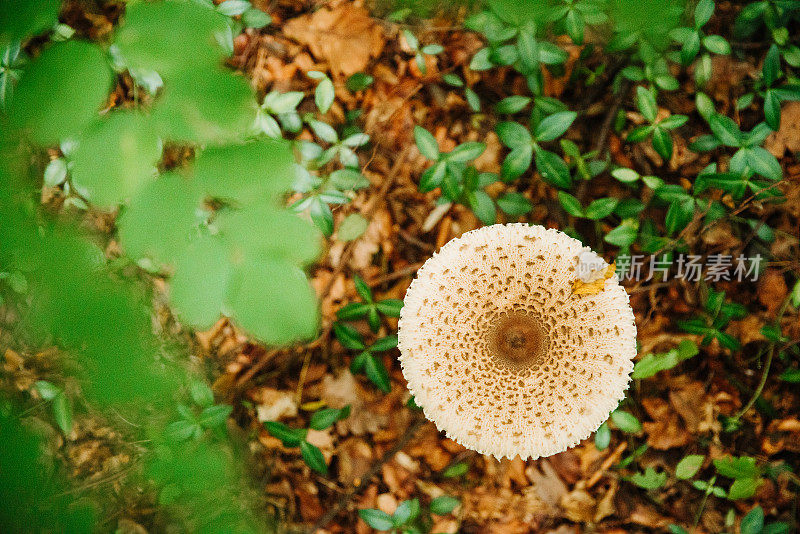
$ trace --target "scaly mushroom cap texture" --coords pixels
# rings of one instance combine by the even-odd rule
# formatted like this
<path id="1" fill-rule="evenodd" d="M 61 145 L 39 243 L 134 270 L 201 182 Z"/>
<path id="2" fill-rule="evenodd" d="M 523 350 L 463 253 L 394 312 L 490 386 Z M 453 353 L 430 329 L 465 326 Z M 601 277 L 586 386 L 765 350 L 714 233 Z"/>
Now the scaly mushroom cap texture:
<path id="1" fill-rule="evenodd" d="M 423 265 L 407 292 L 399 324 L 400 359 L 408 387 L 427 417 L 450 437 L 466 447 L 497 457 L 537 458 L 561 452 L 586 438 L 606 420 L 626 393 L 636 353 L 636 327 L 626 291 L 612 275 L 596 295 L 573 294 L 573 284 L 578 276 L 578 262 L 590 249 L 560 231 L 523 224 L 498 224 L 471 231 L 449 242 Z"/>

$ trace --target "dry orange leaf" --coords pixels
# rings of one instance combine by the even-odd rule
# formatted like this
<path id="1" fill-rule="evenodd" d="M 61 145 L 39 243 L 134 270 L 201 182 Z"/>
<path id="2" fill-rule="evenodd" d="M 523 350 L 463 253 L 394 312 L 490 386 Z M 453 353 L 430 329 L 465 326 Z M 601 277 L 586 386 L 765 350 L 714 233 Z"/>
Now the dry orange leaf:
<path id="1" fill-rule="evenodd" d="M 283 27 L 284 35 L 308 46 L 312 53 L 317 59 L 326 61 L 329 65 L 332 73 L 348 76 L 365 69 L 371 58 L 379 56 L 385 43 L 381 29 L 374 21 L 364 7 L 357 7 L 348 3 L 339 6 L 333 9 L 323 8 L 311 14 L 289 20 Z"/>
<path id="2" fill-rule="evenodd" d="M 602 277 L 587 283 L 577 278 L 573 283 L 572 290 L 572 294 L 577 295 L 586 295 L 591 296 L 599 294 L 604 289 L 605 281 L 614 276 L 616 268 L 615 262 L 607 267 L 605 272 Z"/>

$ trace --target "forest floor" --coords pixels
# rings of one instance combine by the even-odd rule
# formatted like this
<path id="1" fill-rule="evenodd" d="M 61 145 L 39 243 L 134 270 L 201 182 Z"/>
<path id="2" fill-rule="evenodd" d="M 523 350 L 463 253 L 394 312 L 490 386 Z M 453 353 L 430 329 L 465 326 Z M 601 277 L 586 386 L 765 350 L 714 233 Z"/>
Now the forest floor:
<path id="1" fill-rule="evenodd" d="M 351 203 L 333 210 L 335 227 L 354 212 L 370 221 L 361 237 L 344 242 L 334 232 L 325 255 L 310 273 L 323 310 L 321 335 L 310 343 L 278 350 L 255 343 L 224 319 L 209 331 L 191 334 L 193 350 L 215 377 L 214 393 L 234 407 L 233 418 L 249 437 L 256 462 L 251 466 L 269 510 L 278 514 L 285 525 L 325 533 L 372 532 L 357 510 L 378 509 L 392 515 L 402 501 L 418 497 L 424 503 L 446 494 L 461 501 L 452 513 L 433 515 L 433 533 L 553 534 L 663 532 L 675 524 L 695 533 L 739 532 L 730 517 L 740 518 L 758 503 L 771 521 L 797 521 L 800 456 L 800 389 L 777 377 L 792 364 L 777 359 L 765 370 L 762 327 L 777 322 L 788 347 L 800 338 L 800 316 L 794 306 L 783 306 L 800 265 L 798 241 L 800 214 L 800 163 L 793 154 L 800 151 L 800 103 L 785 103 L 781 128 L 764 146 L 781 160 L 785 178 L 777 185 L 786 197 L 782 204 L 746 199 L 736 210 L 769 224 L 775 232 L 766 269 L 756 281 L 719 280 L 713 286 L 750 310 L 746 317 L 729 322 L 726 332 L 740 340 L 742 348 L 736 352 L 678 329 L 674 320 L 695 316 L 703 306 L 697 283 L 679 279 L 624 281 L 636 319 L 640 355 L 665 353 L 687 339 L 700 346 L 699 354 L 650 378 L 633 381 L 623 408 L 642 424 L 624 430 L 611 422 L 610 443 L 600 448 L 593 437 L 562 453 L 535 461 L 499 460 L 477 454 L 444 437 L 410 402 L 395 348 L 379 355 L 392 383 L 390 393 L 382 393 L 362 375 L 348 370 L 356 351 L 345 349 L 332 332 L 338 309 L 361 300 L 353 276 L 359 275 L 371 289 L 375 300 L 402 299 L 416 271 L 440 246 L 483 223 L 466 207 L 436 208 L 437 192 L 421 193 L 417 183 L 429 163 L 414 146 L 414 125 L 430 130 L 445 153 L 465 141 L 482 141 L 488 146 L 475 165 L 482 172 L 499 172 L 505 151 L 493 129 L 499 119 L 491 112 L 473 113 L 462 93 L 441 83 L 442 73 L 458 73 L 490 108 L 509 94 L 527 94 L 524 79 L 507 67 L 480 73 L 467 69 L 473 54 L 483 46 L 480 37 L 443 18 L 411 27 L 423 41 L 442 44 L 444 53 L 427 57 L 426 74 L 421 72 L 398 24 L 384 22 L 356 3 L 335 0 L 316 10 L 302 2 L 280 1 L 269 7 L 273 20 L 267 31 L 248 30 L 236 37 L 232 66 L 248 76 L 258 91 L 302 91 L 312 95 L 316 83 L 304 73 L 321 70 L 333 79 L 337 97 L 324 120 L 337 125 L 354 119 L 371 138 L 370 154 L 362 155 L 361 168 L 371 185 L 358 191 Z M 665 162 L 648 144 L 626 144 L 610 124 L 619 108 L 638 121 L 630 86 L 615 95 L 606 73 L 591 88 L 567 83 L 582 48 L 564 41 L 570 56 L 564 77 L 546 76 L 544 92 L 581 113 L 566 137 L 587 150 L 607 151 L 614 163 L 679 184 L 692 180 L 710 159 L 686 148 L 702 130 L 691 93 L 677 90 L 664 99 L 671 112 L 692 115 L 689 125 L 675 134 L 673 159 Z M 673 473 L 678 462 L 688 454 L 703 454 L 703 468 L 726 456 L 754 458 L 762 472 L 754 497 L 738 500 L 723 499 L 674 476 L 650 490 L 630 481 L 635 472 Z M 286 448 L 262 426 L 265 421 L 280 421 L 291 427 L 306 427 L 311 413 L 321 407 L 339 408 L 350 405 L 350 416 L 325 430 L 309 430 L 307 440 L 321 450 L 330 469 L 327 477 L 311 470 L 296 447 Z M 102 482 L 110 467 L 118 465 L 113 432 L 81 426 L 64 454 L 79 479 Z M 556 191 L 533 172 L 510 185 L 499 181 L 488 190 L 493 197 L 512 190 L 529 199 L 534 209 L 524 216 L 502 218 L 563 229 L 575 223 L 559 204 Z M 758 57 L 718 57 L 706 90 L 723 107 L 731 108 L 740 85 L 759 71 Z M 754 236 L 736 234 L 725 219 L 710 227 L 692 226 L 684 237 L 693 252 L 739 254 Z M 585 204 L 595 198 L 621 196 L 621 184 L 607 175 L 584 183 L 578 197 Z M 369 341 L 397 332 L 397 319 L 384 318 L 376 335 L 363 320 L 351 324 Z M 355 73 L 368 73 L 375 82 L 365 90 L 348 91 L 345 81 Z M 713 24 L 722 25 L 734 16 L 732 5 L 720 2 Z M 739 428 L 724 428 L 723 421 L 737 414 L 755 394 L 757 402 L 737 419 Z M 588 238 L 591 246 L 611 261 L 614 256 L 601 239 Z M 13 353 L 6 353 L 5 366 L 17 369 Z M 166 310 L 157 316 L 164 325 L 172 323 Z M 610 61 L 597 52 L 588 63 Z M 717 478 L 717 484 L 729 489 L 729 479 Z M 315 111 L 308 101 L 298 111 Z M 307 130 L 299 138 L 313 139 Z"/>

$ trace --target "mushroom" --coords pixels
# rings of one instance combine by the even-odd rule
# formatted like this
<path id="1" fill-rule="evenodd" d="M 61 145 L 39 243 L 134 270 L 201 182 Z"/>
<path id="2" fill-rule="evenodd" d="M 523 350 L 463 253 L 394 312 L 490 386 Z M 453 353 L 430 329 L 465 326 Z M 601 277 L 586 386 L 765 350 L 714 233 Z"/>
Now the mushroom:
<path id="1" fill-rule="evenodd" d="M 522 224 L 496 224 L 469 232 L 447 243 L 422 266 L 407 292 L 399 323 L 400 362 L 411 393 L 428 418 L 450 438 L 471 449 L 498 457 L 536 458 L 561 452 L 585 439 L 603 423 L 625 395 L 636 354 L 636 327 L 627 294 L 613 275 L 605 278 L 595 295 L 572 292 L 579 262 L 590 249 L 560 231 Z"/>

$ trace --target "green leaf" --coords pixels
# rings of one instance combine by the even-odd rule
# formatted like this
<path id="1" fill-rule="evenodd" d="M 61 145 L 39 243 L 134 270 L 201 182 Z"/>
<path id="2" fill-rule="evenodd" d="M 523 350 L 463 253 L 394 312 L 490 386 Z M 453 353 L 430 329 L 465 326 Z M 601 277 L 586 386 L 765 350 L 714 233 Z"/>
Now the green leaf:
<path id="1" fill-rule="evenodd" d="M 724 37 L 717 35 L 711 35 L 703 38 L 702 43 L 706 49 L 713 53 L 721 55 L 728 55 L 731 51 L 730 45 Z"/>
<path id="2" fill-rule="evenodd" d="M 366 316 L 371 306 L 368 304 L 357 302 L 351 302 L 338 310 L 336 313 L 338 319 L 343 320 L 351 321 L 360 319 Z"/>
<path id="3" fill-rule="evenodd" d="M 314 337 L 318 331 L 319 317 L 316 295 L 302 270 L 285 262 L 260 257 L 258 262 L 248 262 L 241 265 L 234 272 L 227 298 L 227 308 L 235 321 L 256 338 L 271 345 L 283 345 Z"/>
<path id="4" fill-rule="evenodd" d="M 39 380 L 34 383 L 35 390 L 39 393 L 43 400 L 49 401 L 62 394 L 63 390 L 50 382 L 42 380 Z"/>
<path id="5" fill-rule="evenodd" d="M 582 15 L 575 9 L 571 9 L 567 14 L 564 22 L 566 31 L 569 36 L 576 45 L 582 45 L 584 40 L 584 20 Z"/>
<path id="6" fill-rule="evenodd" d="M 480 190 L 472 191 L 468 196 L 470 207 L 475 214 L 484 224 L 489 225 L 496 223 L 496 211 L 494 203 L 490 197 L 485 192 Z"/>
<path id="7" fill-rule="evenodd" d="M 339 409 L 335 408 L 327 408 L 316 411 L 312 416 L 309 423 L 309 427 L 316 430 L 323 430 L 328 428 L 338 421 L 347 418 L 350 414 L 350 407 L 348 406 Z"/>
<path id="8" fill-rule="evenodd" d="M 453 87 L 464 87 L 464 82 L 461 77 L 456 74 L 452 73 L 447 73 L 442 75 L 442 80 L 447 84 Z"/>
<path id="9" fill-rule="evenodd" d="M 637 172 L 632 169 L 621 167 L 611 171 L 612 176 L 622 183 L 632 183 L 638 180 L 640 176 Z"/>
<path id="10" fill-rule="evenodd" d="M 705 455 L 687 455 L 676 465 L 675 474 L 676 478 L 683 480 L 691 478 L 698 472 L 705 459 Z"/>
<path id="11" fill-rule="evenodd" d="M 608 232 L 604 238 L 604 241 L 613 245 L 621 247 L 626 247 L 631 245 L 635 241 L 638 234 L 638 221 L 634 219 L 624 219 L 620 225 Z"/>
<path id="12" fill-rule="evenodd" d="M 210 147 L 200 152 L 195 161 L 194 172 L 196 185 L 205 194 L 216 199 L 233 200 L 242 204 L 266 200 L 274 202 L 290 189 L 295 175 L 293 154 L 289 143 L 281 140 L 262 139 L 254 142 L 217 147 Z"/>
<path id="13" fill-rule="evenodd" d="M 773 43 L 766 54 L 762 68 L 762 74 L 765 85 L 769 87 L 780 77 L 780 53 L 777 44 Z"/>
<path id="14" fill-rule="evenodd" d="M 706 24 L 710 19 L 714 11 L 715 4 L 713 0 L 700 0 L 696 6 L 694 11 L 695 27 L 698 29 Z"/>
<path id="15" fill-rule="evenodd" d="M 559 137 L 569 128 L 577 116 L 576 112 L 565 111 L 559 112 L 544 118 L 536 127 L 534 134 L 535 140 L 544 142 L 553 140 Z"/>
<path id="16" fill-rule="evenodd" d="M 221 69 L 193 69 L 183 70 L 174 74 L 173 78 L 167 81 L 162 95 L 154 103 L 151 116 L 163 138 L 172 141 L 212 145 L 226 144 L 242 140 L 251 129 L 258 107 L 250 84 L 244 77 L 236 75 Z M 160 5 L 161 3 L 134 4 L 137 5 Z"/>
<path id="17" fill-rule="evenodd" d="M 700 47 L 700 35 L 696 30 L 688 32 L 681 48 L 680 54 L 681 62 L 685 65 L 689 65 L 698 54 Z"/>
<path id="18" fill-rule="evenodd" d="M 118 219 L 119 234 L 122 244 L 129 256 L 135 259 L 150 257 L 160 264 L 173 264 L 181 255 L 188 245 L 190 237 L 197 223 L 196 210 L 199 199 L 197 192 L 192 190 L 183 178 L 177 174 L 167 173 L 142 187 Z"/>
<path id="19" fill-rule="evenodd" d="M 556 154 L 543 149 L 536 150 L 535 159 L 537 168 L 544 180 L 554 186 L 566 189 L 570 188 L 572 184 L 572 180 L 566 163 Z"/>
<path id="20" fill-rule="evenodd" d="M 80 41 L 67 41 L 50 45 L 27 66 L 8 106 L 8 116 L 12 127 L 29 132 L 34 141 L 44 145 L 54 144 L 63 139 L 77 135 L 88 124 L 97 117 L 107 98 L 112 82 L 113 74 L 101 49 L 96 45 Z"/>
<path id="21" fill-rule="evenodd" d="M 44 173 L 44 185 L 51 187 L 57 186 L 63 183 L 67 177 L 67 162 L 62 158 L 58 158 L 50 161 L 46 167 Z"/>
<path id="22" fill-rule="evenodd" d="M 711 115 L 715 113 L 715 108 L 713 102 L 710 97 L 704 93 L 698 92 L 695 99 L 696 107 L 698 112 L 704 119 L 708 120 Z"/>
<path id="23" fill-rule="evenodd" d="M 431 513 L 438 515 L 444 515 L 448 514 L 460 504 L 460 500 L 451 496 L 443 495 L 432 499 L 430 506 Z"/>
<path id="24" fill-rule="evenodd" d="M 62 392 L 53 399 L 52 409 L 54 418 L 58 426 L 65 435 L 71 432 L 73 424 L 73 410 L 71 400 Z"/>
<path id="25" fill-rule="evenodd" d="M 305 437 L 307 431 L 300 429 L 292 429 L 282 423 L 273 421 L 266 421 L 264 425 L 269 434 L 280 440 L 285 447 L 295 447 L 301 444 Z"/>
<path id="26" fill-rule="evenodd" d="M 388 299 L 377 302 L 376 305 L 377 309 L 386 316 L 391 317 L 400 317 L 401 310 L 403 306 L 403 300 L 397 299 Z"/>
<path id="27" fill-rule="evenodd" d="M 364 371 L 368 379 L 383 392 L 388 393 L 391 391 L 391 386 L 387 372 L 381 360 L 372 354 L 368 354 L 364 362 Z"/>
<path id="28" fill-rule="evenodd" d="M 636 417 L 628 412 L 620 410 L 616 410 L 611 413 L 611 419 L 618 428 L 624 432 L 631 433 L 638 433 L 642 428 L 641 424 Z"/>
<path id="29" fill-rule="evenodd" d="M 367 349 L 371 352 L 382 352 L 386 351 L 391 350 L 397 347 L 398 343 L 398 338 L 396 334 L 394 334 L 382 338 L 377 340 Z"/>
<path id="30" fill-rule="evenodd" d="M 414 136 L 416 143 L 418 149 L 422 155 L 431 160 L 438 160 L 440 152 L 437 141 L 435 139 L 432 134 L 425 129 L 419 126 L 414 126 Z"/>
<path id="31" fill-rule="evenodd" d="M 655 471 L 652 467 L 647 467 L 644 473 L 639 472 L 630 477 L 630 481 L 639 487 L 648 490 L 654 490 L 663 486 L 667 479 L 667 475 L 665 472 L 659 473 Z"/>
<path id="32" fill-rule="evenodd" d="M 420 509 L 419 499 L 409 499 L 401 502 L 397 507 L 392 517 L 393 522 L 395 526 L 401 526 L 415 519 L 419 515 Z"/>
<path id="33" fill-rule="evenodd" d="M 312 119 L 307 121 L 308 124 L 319 139 L 327 143 L 333 144 L 338 142 L 338 135 L 333 127 L 327 123 L 319 120 Z"/>
<path id="34" fill-rule="evenodd" d="M 228 289 L 232 267 L 229 262 L 228 251 L 220 240 L 211 236 L 203 236 L 202 238 L 194 240 L 179 254 L 175 263 L 175 272 L 170 281 L 170 300 L 180 320 L 195 328 L 204 329 L 211 327 L 219 318 Z"/>
<path id="35" fill-rule="evenodd" d="M 517 40 L 517 48 L 520 65 L 524 74 L 529 74 L 539 68 L 539 51 L 537 42 L 533 32 L 526 30 L 521 30 Z"/>
<path id="36" fill-rule="evenodd" d="M 730 457 L 715 459 L 714 464 L 718 473 L 724 476 L 735 479 L 745 478 L 746 479 L 753 479 L 759 477 L 761 473 L 760 469 L 756 465 L 756 460 L 752 457 L 743 456 L 741 457 Z"/>
<path id="37" fill-rule="evenodd" d="M 242 23 L 248 28 L 260 29 L 272 23 L 272 19 L 270 15 L 259 9 L 251 7 L 242 14 Z"/>
<path id="38" fill-rule="evenodd" d="M 477 113 L 481 111 L 481 105 L 480 98 L 476 92 L 468 86 L 465 90 L 465 96 L 468 104 L 470 108 L 473 112 Z"/>
<path id="39" fill-rule="evenodd" d="M 780 99 L 775 90 L 770 89 L 765 92 L 764 108 L 765 120 L 766 124 L 773 130 L 776 131 L 780 128 L 781 105 Z"/>
<path id="40" fill-rule="evenodd" d="M 174 442 L 181 442 L 187 440 L 202 430 L 196 422 L 189 420 L 182 419 L 168 424 L 165 430 L 165 436 L 167 440 Z"/>
<path id="41" fill-rule="evenodd" d="M 403 29 L 402 33 L 407 43 L 412 50 L 416 51 L 419 47 L 419 41 L 417 37 L 408 29 Z"/>
<path id="42" fill-rule="evenodd" d="M 530 201 L 520 193 L 514 192 L 509 192 L 504 194 L 496 200 L 498 206 L 503 212 L 512 217 L 518 217 L 529 213 L 533 207 Z"/>
<path id="43" fill-rule="evenodd" d="M 563 50 L 555 44 L 546 41 L 538 42 L 539 54 L 539 61 L 547 65 L 558 65 L 564 63 L 568 56 L 567 52 Z"/>
<path id="44" fill-rule="evenodd" d="M 740 534 L 760 534 L 764 526 L 764 513 L 761 506 L 756 506 L 744 517 L 742 519 L 740 525 Z"/>
<path id="45" fill-rule="evenodd" d="M 470 61 L 469 68 L 474 71 L 483 71 L 488 70 L 494 67 L 494 65 L 490 59 L 491 51 L 489 48 L 484 48 L 477 51 Z"/>
<path id="46" fill-rule="evenodd" d="M 637 379 L 642 379 L 651 377 L 663 370 L 671 369 L 684 360 L 692 357 L 698 353 L 698 349 L 696 344 L 689 340 L 682 340 L 678 348 L 669 351 L 665 353 L 657 354 L 650 353 L 645 355 L 636 363 L 632 374 L 632 378 Z"/>
<path id="47" fill-rule="evenodd" d="M 333 326 L 333 331 L 338 341 L 346 348 L 352 350 L 364 350 L 366 346 L 361 335 L 352 326 L 337 322 Z"/>
<path id="48" fill-rule="evenodd" d="M 247 0 L 225 0 L 216 7 L 217 11 L 222 14 L 228 16 L 238 16 L 244 14 L 250 7 L 250 2 Z"/>
<path id="49" fill-rule="evenodd" d="M 524 174 L 530 167 L 533 157 L 533 148 L 529 145 L 513 149 L 505 158 L 502 164 L 501 172 L 501 176 L 504 181 L 510 181 Z"/>
<path id="50" fill-rule="evenodd" d="M 354 213 L 349 215 L 343 220 L 338 229 L 338 239 L 341 241 L 346 242 L 354 240 L 360 237 L 366 230 L 370 222 L 358 213 Z"/>
<path id="51" fill-rule="evenodd" d="M 85 130 L 79 139 L 77 147 L 71 157 L 73 182 L 85 195 L 88 200 L 102 207 L 112 207 L 131 198 L 145 182 L 154 180 L 156 175 L 156 163 L 161 157 L 161 143 L 148 118 L 144 115 L 134 111 L 116 111 L 98 119 Z"/>
<path id="52" fill-rule="evenodd" d="M 558 191 L 557 195 L 560 203 L 567 213 L 575 217 L 584 217 L 584 212 L 579 200 L 572 195 L 563 191 Z"/>
<path id="53" fill-rule="evenodd" d="M 459 462 L 448 467 L 441 473 L 444 478 L 455 478 L 460 477 L 466 474 L 469 470 L 469 465 L 465 462 Z"/>
<path id="54" fill-rule="evenodd" d="M 156 70 L 168 83 L 175 74 L 183 74 L 190 70 L 204 73 L 214 67 L 220 65 L 224 51 L 217 43 L 216 35 L 224 32 L 229 28 L 228 21 L 224 15 L 191 2 L 164 1 L 160 2 L 138 2 L 127 6 L 123 23 L 117 33 L 114 42 L 129 69 L 137 70 Z M 165 21 L 174 21 L 174 24 L 165 24 Z"/>
<path id="55" fill-rule="evenodd" d="M 638 108 L 646 120 L 652 123 L 656 120 L 658 110 L 655 98 L 652 92 L 641 86 L 638 86 L 636 90 L 636 102 Z"/>
<path id="56" fill-rule="evenodd" d="M 380 510 L 376 509 L 360 509 L 358 512 L 360 518 L 366 522 L 371 527 L 380 531 L 387 531 L 393 528 L 394 524 L 391 516 Z"/>
<path id="57" fill-rule="evenodd" d="M 335 99 L 335 91 L 333 83 L 330 79 L 326 77 L 317 86 L 315 92 L 315 102 L 320 112 L 324 114 L 330 109 Z"/>
<path id="58" fill-rule="evenodd" d="M 727 498 L 731 500 L 748 499 L 754 496 L 758 488 L 761 484 L 763 480 L 750 478 L 739 478 L 733 482 L 727 493 Z"/>
<path id="59" fill-rule="evenodd" d="M 752 170 L 768 179 L 776 181 L 782 179 L 783 172 L 779 162 L 769 151 L 761 147 L 752 147 L 745 150 L 747 164 Z"/>
<path id="60" fill-rule="evenodd" d="M 370 75 L 366 74 L 362 72 L 359 72 L 352 75 L 347 79 L 346 86 L 351 92 L 355 92 L 367 89 L 369 87 L 374 83 L 374 78 Z"/>
<path id="61" fill-rule="evenodd" d="M 203 409 L 197 421 L 205 428 L 213 428 L 218 427 L 224 424 L 226 420 L 233 410 L 232 406 L 226 405 L 214 405 Z"/>
<path id="62" fill-rule="evenodd" d="M 0 3 L 0 46 L 12 41 L 20 41 L 30 36 L 37 34 L 50 28 L 57 22 L 59 10 L 61 6 L 61 0 L 40 0 L 36 1 L 26 0 L 6 0 Z"/>
<path id="63" fill-rule="evenodd" d="M 526 147 L 530 146 L 533 140 L 530 133 L 527 128 L 516 122 L 502 122 L 497 124 L 495 130 L 499 138 L 504 145 L 512 149 Z"/>
<path id="64" fill-rule="evenodd" d="M 592 220 L 599 220 L 611 215 L 619 203 L 619 200 L 614 198 L 601 198 L 593 201 L 585 208 L 585 217 Z"/>
<path id="65" fill-rule="evenodd" d="M 716 113 L 708 117 L 709 126 L 714 134 L 720 142 L 727 146 L 734 147 L 740 147 L 742 140 L 742 132 L 733 120 L 726 116 Z"/>
<path id="66" fill-rule="evenodd" d="M 430 55 L 436 55 L 440 54 L 444 51 L 444 47 L 439 44 L 430 44 L 423 47 L 421 51 L 425 54 Z"/>
<path id="67" fill-rule="evenodd" d="M 487 147 L 484 143 L 476 142 L 465 142 L 458 146 L 446 155 L 447 160 L 451 162 L 464 163 L 475 159 L 481 155 Z"/>
<path id="68" fill-rule="evenodd" d="M 648 138 L 652 133 L 655 128 L 651 125 L 643 125 L 635 128 L 628 133 L 626 137 L 626 141 L 631 142 L 639 142 L 644 140 Z"/>
<path id="69" fill-rule="evenodd" d="M 610 443 L 611 439 L 611 432 L 608 424 L 604 422 L 596 431 L 594 440 L 597 450 L 603 450 L 607 449 Z"/>
<path id="70" fill-rule="evenodd" d="M 684 115 L 671 115 L 658 123 L 659 127 L 671 130 L 682 126 L 688 121 L 688 117 Z"/>
<path id="71" fill-rule="evenodd" d="M 311 444 L 304 440 L 300 442 L 300 447 L 301 455 L 307 465 L 313 470 L 326 476 L 328 472 L 328 468 L 323 455 L 319 448 Z"/>
<path id="72" fill-rule="evenodd" d="M 420 179 L 419 188 L 420 192 L 428 192 L 440 186 L 447 172 L 447 167 L 445 161 L 439 161 L 424 172 Z"/>
<path id="73" fill-rule="evenodd" d="M 518 95 L 514 95 L 505 98 L 498 103 L 495 107 L 496 112 L 502 114 L 514 114 L 519 112 L 529 105 L 532 99 L 528 97 Z"/>
<path id="74" fill-rule="evenodd" d="M 195 404 L 200 407 L 207 407 L 213 405 L 214 401 L 214 394 L 210 387 L 204 381 L 197 379 L 190 381 L 189 388 L 190 396 Z"/>
<path id="75" fill-rule="evenodd" d="M 691 221 L 694 215 L 695 203 L 692 199 L 685 200 L 675 199 L 670 205 L 665 218 L 665 224 L 668 234 L 671 235 L 683 228 Z"/>

